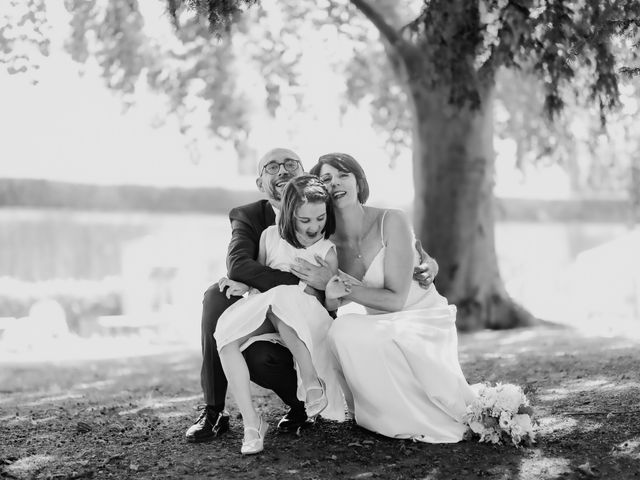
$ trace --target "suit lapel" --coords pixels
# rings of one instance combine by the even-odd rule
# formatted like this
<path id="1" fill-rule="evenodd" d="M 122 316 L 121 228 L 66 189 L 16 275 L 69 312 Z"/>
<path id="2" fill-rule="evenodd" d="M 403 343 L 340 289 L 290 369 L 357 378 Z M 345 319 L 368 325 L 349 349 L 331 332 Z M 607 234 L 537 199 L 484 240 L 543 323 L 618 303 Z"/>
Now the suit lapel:
<path id="1" fill-rule="evenodd" d="M 267 201 L 264 208 L 265 212 L 265 218 L 266 226 L 269 226 L 275 224 L 275 213 L 270 203 Z"/>

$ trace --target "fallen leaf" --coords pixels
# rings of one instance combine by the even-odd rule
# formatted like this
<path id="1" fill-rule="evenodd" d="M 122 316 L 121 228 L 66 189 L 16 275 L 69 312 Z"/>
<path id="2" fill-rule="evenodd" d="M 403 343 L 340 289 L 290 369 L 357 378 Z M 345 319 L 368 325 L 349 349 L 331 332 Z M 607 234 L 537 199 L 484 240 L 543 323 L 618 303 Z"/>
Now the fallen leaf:
<path id="1" fill-rule="evenodd" d="M 85 422 L 81 421 L 78 421 L 76 425 L 76 431 L 80 433 L 86 433 L 92 430 L 92 426 Z"/>
<path id="2" fill-rule="evenodd" d="M 115 460 L 119 459 L 124 458 L 124 454 L 116 454 L 109 457 L 102 462 L 102 464 L 103 468 L 105 466 L 112 461 Z"/>
<path id="3" fill-rule="evenodd" d="M 125 431 L 125 427 L 121 424 L 117 422 L 114 422 L 109 425 L 109 430 L 112 431 L 124 432 Z"/>
<path id="4" fill-rule="evenodd" d="M 589 462 L 588 461 L 583 464 L 578 466 L 577 469 L 580 472 L 588 476 L 596 476 L 596 475 L 593 471 L 591 466 Z"/>
<path id="5" fill-rule="evenodd" d="M 357 479 L 366 478 L 370 478 L 374 476 L 374 473 L 372 472 L 363 472 L 352 477 L 352 478 Z"/>

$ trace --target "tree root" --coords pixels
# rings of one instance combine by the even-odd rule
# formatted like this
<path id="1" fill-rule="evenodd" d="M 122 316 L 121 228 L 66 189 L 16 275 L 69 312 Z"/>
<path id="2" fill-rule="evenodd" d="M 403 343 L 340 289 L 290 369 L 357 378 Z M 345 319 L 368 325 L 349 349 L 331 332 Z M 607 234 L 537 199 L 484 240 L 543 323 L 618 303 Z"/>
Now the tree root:
<path id="1" fill-rule="evenodd" d="M 485 296 L 482 300 L 477 298 L 459 300 L 455 303 L 458 309 L 457 324 L 458 329 L 462 331 L 471 331 L 483 329 L 507 329 L 534 325 L 540 323 L 540 320 L 536 318 L 529 312 L 510 298 L 506 293 L 498 293 L 497 292 Z"/>

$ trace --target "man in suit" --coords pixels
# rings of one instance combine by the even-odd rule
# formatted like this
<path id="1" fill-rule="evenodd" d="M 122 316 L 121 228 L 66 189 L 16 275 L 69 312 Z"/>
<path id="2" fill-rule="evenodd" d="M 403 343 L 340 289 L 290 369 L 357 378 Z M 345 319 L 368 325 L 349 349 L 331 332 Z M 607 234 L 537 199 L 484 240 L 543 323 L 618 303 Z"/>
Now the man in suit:
<path id="1" fill-rule="evenodd" d="M 283 189 L 289 180 L 304 173 L 302 163 L 298 155 L 289 149 L 275 148 L 266 153 L 258 163 L 257 187 L 267 198 L 253 203 L 232 209 L 229 214 L 232 231 L 227 257 L 227 277 L 263 291 L 282 284 L 296 284 L 301 280 L 293 274 L 263 266 L 257 260 L 261 233 L 269 226 L 274 224 L 280 207 Z M 186 439 L 191 442 L 203 442 L 212 440 L 229 429 L 229 416 L 225 409 L 227 382 L 221 364 L 213 334 L 219 317 L 227 308 L 241 297 L 233 296 L 228 298 L 216 282 L 204 293 L 201 327 L 201 336 L 203 359 L 201 371 L 201 384 L 206 404 L 198 419 L 186 432 Z M 258 341 L 250 345 L 243 353 L 249 368 L 251 380 L 261 386 L 273 390 L 290 409 L 278 424 L 278 430 L 293 431 L 307 422 L 304 403 L 297 399 L 297 377 L 294 367 L 292 355 L 285 346 L 266 341 Z M 317 275 L 306 279 L 307 286 L 323 291 L 331 272 L 320 270 Z"/>

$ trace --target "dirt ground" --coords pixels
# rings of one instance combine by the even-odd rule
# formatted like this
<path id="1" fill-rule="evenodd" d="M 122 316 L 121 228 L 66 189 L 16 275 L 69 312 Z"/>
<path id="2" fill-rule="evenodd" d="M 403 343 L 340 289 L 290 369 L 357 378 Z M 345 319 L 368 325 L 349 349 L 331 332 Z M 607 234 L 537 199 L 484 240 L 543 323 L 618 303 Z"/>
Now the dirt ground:
<path id="1" fill-rule="evenodd" d="M 460 359 L 469 383 L 498 381 L 520 384 L 527 388 L 539 422 L 537 443 L 531 449 L 489 445 L 470 441 L 447 445 L 433 445 L 385 438 L 368 432 L 352 424 L 323 421 L 299 435 L 268 433 L 265 452 L 249 458 L 239 455 L 242 429 L 231 401 L 232 431 L 214 442 L 203 444 L 188 444 L 183 434 L 197 416 L 196 405 L 200 402 L 199 377 L 199 352 L 192 349 L 169 353 L 104 360 L 0 364 L 0 478 L 30 479 L 131 478 L 265 478 L 282 479 L 375 478 L 447 480 L 452 479 L 640 479 L 640 340 L 590 337 L 566 328 L 537 327 L 507 331 L 488 331 L 460 335 Z M 281 402 L 266 390 L 256 388 L 259 406 L 273 427 L 284 412 Z"/>

